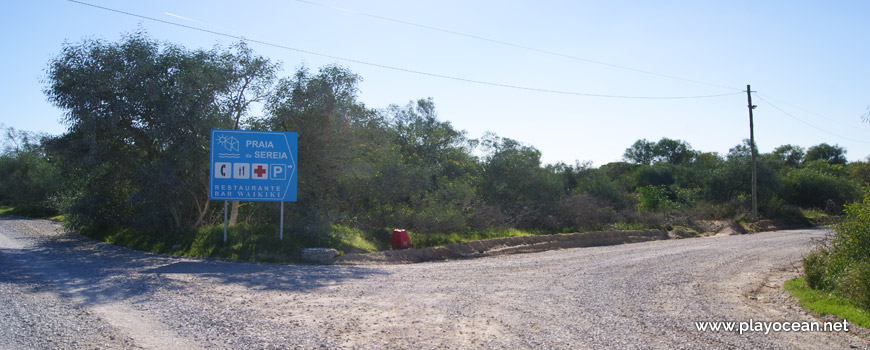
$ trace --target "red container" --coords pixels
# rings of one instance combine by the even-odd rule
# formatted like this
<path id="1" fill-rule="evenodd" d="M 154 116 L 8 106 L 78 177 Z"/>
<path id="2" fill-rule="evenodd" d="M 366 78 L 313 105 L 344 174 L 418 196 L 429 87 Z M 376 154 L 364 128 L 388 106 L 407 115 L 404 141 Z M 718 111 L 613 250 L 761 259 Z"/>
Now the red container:
<path id="1" fill-rule="evenodd" d="M 409 248 L 410 244 L 409 237 L 407 231 L 403 229 L 395 229 L 392 234 L 392 249 L 405 249 Z"/>

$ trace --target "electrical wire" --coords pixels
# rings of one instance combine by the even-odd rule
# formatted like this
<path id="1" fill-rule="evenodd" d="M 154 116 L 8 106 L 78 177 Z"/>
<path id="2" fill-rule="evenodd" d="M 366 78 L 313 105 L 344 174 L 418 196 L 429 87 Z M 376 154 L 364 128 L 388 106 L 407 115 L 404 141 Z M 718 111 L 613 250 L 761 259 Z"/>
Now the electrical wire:
<path id="1" fill-rule="evenodd" d="M 66 0 L 73 3 L 129 16 L 192 30 L 262 45 L 317 56 L 390 70 L 438 78 L 464 82 L 490 86 L 545 93 L 590 97 L 624 99 L 647 99 L 654 100 L 695 99 L 720 97 L 737 95 L 744 92 L 707 95 L 685 96 L 639 96 L 619 95 L 597 94 L 539 88 L 507 84 L 491 82 L 416 70 L 392 66 L 342 57 L 288 46 L 221 32 L 164 20 L 147 16 L 75 0 Z"/>
<path id="2" fill-rule="evenodd" d="M 773 104 L 759 94 L 756 93 L 755 97 L 766 103 L 770 106 L 784 114 L 810 127 L 828 134 L 850 141 L 855 142 L 861 143 L 870 144 L 870 141 L 864 141 L 855 139 L 834 133 L 816 126 L 805 121 L 801 119 Z"/>
<path id="3" fill-rule="evenodd" d="M 406 25 L 449 34 L 497 44 L 550 55 L 590 63 L 661 77 L 689 82 L 733 90 L 737 90 L 737 88 L 691 79 L 623 66 L 595 60 L 589 59 L 552 51 L 485 37 L 411 22 L 368 13 L 323 4 L 311 1 L 303 0 L 294 0 L 301 3 L 328 8 L 340 11 Z"/>
<path id="4" fill-rule="evenodd" d="M 811 114 L 826 120 L 840 124 L 848 127 L 853 128 L 857 125 L 849 124 L 839 120 L 827 117 L 818 113 L 811 111 L 791 103 L 773 97 L 768 95 L 764 95 L 759 93 L 756 95 L 762 95 L 768 99 L 773 100 L 778 102 L 800 110 L 809 114 Z"/>

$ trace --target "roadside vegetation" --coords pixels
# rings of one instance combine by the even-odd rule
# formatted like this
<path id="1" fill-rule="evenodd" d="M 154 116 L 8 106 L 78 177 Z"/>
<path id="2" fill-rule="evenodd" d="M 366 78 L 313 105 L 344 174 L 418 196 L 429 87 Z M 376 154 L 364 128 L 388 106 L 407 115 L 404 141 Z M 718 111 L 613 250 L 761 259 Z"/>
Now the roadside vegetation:
<path id="1" fill-rule="evenodd" d="M 820 315 L 830 315 L 848 320 L 851 324 L 856 324 L 862 327 L 870 328 L 870 316 L 866 308 L 857 305 L 852 301 L 830 292 L 811 288 L 807 283 L 805 277 L 801 277 L 796 279 L 785 282 L 784 288 L 792 294 L 798 301 L 801 306 L 814 312 Z"/>
<path id="2" fill-rule="evenodd" d="M 63 45 L 48 66 L 44 80 L 47 99 L 61 109 L 67 130 L 63 135 L 40 135 L 7 128 L 0 163 L 0 204 L 15 207 L 15 215 L 44 217 L 61 214 L 66 227 L 88 236 L 149 251 L 178 254 L 265 260 L 296 256 L 302 247 L 334 247 L 346 253 L 388 249 L 392 228 L 408 228 L 415 248 L 493 237 L 617 229 L 691 227 L 694 220 L 750 221 L 750 144 L 740 141 L 726 154 L 699 151 L 679 139 L 639 140 L 626 148 L 623 160 L 595 167 L 588 163 L 541 164 L 541 152 L 531 145 L 490 133 L 476 139 L 439 118 L 435 102 L 430 97 L 377 109 L 357 101 L 359 76 L 335 64 L 315 70 L 300 65 L 289 76 L 280 77 L 281 66 L 255 53 L 243 43 L 206 50 L 192 50 L 151 39 L 146 33 L 136 32 L 115 43 L 91 39 Z M 758 156 L 758 200 L 761 218 L 793 225 L 806 225 L 821 216 L 840 215 L 845 204 L 860 198 L 860 187 L 870 181 L 870 163 L 846 161 L 844 148 L 821 143 L 808 149 L 788 144 Z M 223 203 L 207 200 L 209 137 L 211 128 L 299 132 L 298 202 L 285 204 L 284 241 L 278 241 L 279 205 L 266 202 L 230 202 L 228 244 L 222 244 Z"/>
<path id="3" fill-rule="evenodd" d="M 848 319 L 865 327 L 870 327 L 870 252 L 870 187 L 864 189 L 863 201 L 846 205 L 844 217 L 833 225 L 832 234 L 814 251 L 803 259 L 804 275 L 800 280 L 790 281 L 792 292 L 804 306 L 820 314 L 829 314 Z"/>

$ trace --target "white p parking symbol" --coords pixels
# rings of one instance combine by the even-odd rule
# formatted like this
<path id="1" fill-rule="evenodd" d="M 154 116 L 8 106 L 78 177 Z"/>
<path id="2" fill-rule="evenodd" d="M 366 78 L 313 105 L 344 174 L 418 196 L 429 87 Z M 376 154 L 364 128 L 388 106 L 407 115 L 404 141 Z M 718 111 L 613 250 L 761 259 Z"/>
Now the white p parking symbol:
<path id="1" fill-rule="evenodd" d="M 286 165 L 284 164 L 271 164 L 270 167 L 270 171 L 272 180 L 285 180 L 286 178 Z"/>

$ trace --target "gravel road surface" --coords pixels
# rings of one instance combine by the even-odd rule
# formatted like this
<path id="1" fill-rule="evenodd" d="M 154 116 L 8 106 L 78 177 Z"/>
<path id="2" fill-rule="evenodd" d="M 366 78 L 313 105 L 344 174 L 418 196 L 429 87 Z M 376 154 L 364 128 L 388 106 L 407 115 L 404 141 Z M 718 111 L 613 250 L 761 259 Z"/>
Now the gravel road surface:
<path id="1" fill-rule="evenodd" d="M 50 221 L 0 217 L 0 349 L 230 349 L 355 348 L 364 349 L 417 348 L 594 349 L 799 348 L 808 349 L 869 348 L 868 330 L 849 325 L 849 332 L 699 332 L 695 321 L 772 321 L 819 322 L 838 319 L 817 319 L 800 309 L 781 288 L 782 282 L 798 274 L 801 259 L 824 234 L 823 230 L 793 230 L 746 235 L 673 240 L 411 265 L 327 266 L 235 263 L 147 254 L 93 241 L 62 230 L 59 225 Z"/>

